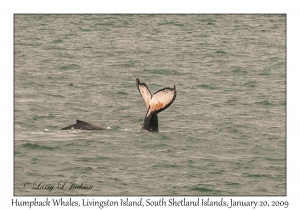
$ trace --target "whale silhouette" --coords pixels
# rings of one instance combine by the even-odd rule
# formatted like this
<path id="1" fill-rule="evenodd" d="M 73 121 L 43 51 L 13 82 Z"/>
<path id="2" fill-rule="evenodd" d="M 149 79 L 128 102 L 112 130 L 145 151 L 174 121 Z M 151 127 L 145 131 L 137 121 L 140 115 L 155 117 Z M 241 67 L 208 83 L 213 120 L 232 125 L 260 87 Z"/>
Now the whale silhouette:
<path id="1" fill-rule="evenodd" d="M 159 131 L 158 126 L 158 118 L 157 114 L 162 111 L 168 108 L 174 101 L 176 97 L 176 87 L 172 88 L 167 87 L 160 90 L 159 90 L 152 95 L 147 86 L 145 83 L 141 83 L 139 79 L 137 77 L 136 82 L 136 84 L 141 95 L 145 103 L 147 111 L 141 131 L 142 130 L 144 130 L 152 132 L 157 132 Z"/>
<path id="2" fill-rule="evenodd" d="M 74 129 L 85 130 L 105 130 L 107 129 L 96 125 L 93 125 L 83 121 L 77 120 L 76 119 L 76 124 L 71 125 L 63 128 L 60 130 L 70 130 Z"/>

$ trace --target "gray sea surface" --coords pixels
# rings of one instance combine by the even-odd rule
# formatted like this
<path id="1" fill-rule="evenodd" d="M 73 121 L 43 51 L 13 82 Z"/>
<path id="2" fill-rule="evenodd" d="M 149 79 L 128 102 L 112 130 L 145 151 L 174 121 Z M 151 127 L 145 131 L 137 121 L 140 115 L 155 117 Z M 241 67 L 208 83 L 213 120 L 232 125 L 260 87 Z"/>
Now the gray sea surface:
<path id="1" fill-rule="evenodd" d="M 14 18 L 14 195 L 122 195 L 126 196 L 137 195 L 209 196 L 240 195 L 286 195 L 286 15 L 280 15 L 89 15 L 26 15 L 16 14 Z M 146 109 L 135 83 L 136 77 L 146 83 L 152 93 L 162 88 L 177 86 L 177 97 L 173 104 L 158 115 L 160 133 L 141 131 Z M 111 129 L 100 131 L 60 131 L 64 127 L 74 124 L 77 119 Z"/>

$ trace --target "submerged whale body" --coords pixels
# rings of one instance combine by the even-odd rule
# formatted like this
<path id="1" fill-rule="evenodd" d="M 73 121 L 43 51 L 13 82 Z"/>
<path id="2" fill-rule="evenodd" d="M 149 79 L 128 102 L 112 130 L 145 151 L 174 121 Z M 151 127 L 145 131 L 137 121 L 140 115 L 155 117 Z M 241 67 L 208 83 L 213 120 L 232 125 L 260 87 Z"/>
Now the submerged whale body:
<path id="1" fill-rule="evenodd" d="M 157 132 L 159 131 L 158 126 L 158 118 L 157 114 L 162 111 L 168 108 L 174 101 L 176 97 L 176 87 L 172 88 L 167 87 L 160 90 L 159 90 L 152 95 L 147 86 L 145 83 L 141 83 L 139 79 L 137 77 L 136 82 L 136 84 L 141 95 L 146 105 L 147 112 L 142 126 L 142 130 L 146 130 L 152 132 Z"/>
<path id="2" fill-rule="evenodd" d="M 76 124 L 71 125 L 61 129 L 62 130 L 70 130 L 74 129 L 85 130 L 105 130 L 107 129 L 99 126 L 93 125 L 83 121 L 77 120 L 76 119 Z"/>

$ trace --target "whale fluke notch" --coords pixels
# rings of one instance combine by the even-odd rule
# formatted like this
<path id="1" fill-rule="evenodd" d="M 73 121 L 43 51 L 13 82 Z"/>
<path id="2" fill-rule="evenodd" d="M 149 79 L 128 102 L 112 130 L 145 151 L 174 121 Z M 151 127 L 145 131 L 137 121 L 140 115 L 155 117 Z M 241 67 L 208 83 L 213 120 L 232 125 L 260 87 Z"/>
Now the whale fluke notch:
<path id="1" fill-rule="evenodd" d="M 74 129 L 83 130 L 105 130 L 107 129 L 100 126 L 90 124 L 86 122 L 80 120 L 76 120 L 76 124 L 71 125 L 61 129 L 62 130 L 70 130 Z"/>
<path id="2" fill-rule="evenodd" d="M 142 130 L 145 130 L 153 132 L 158 132 L 158 118 L 157 114 L 162 111 L 168 108 L 174 101 L 176 97 L 176 87 L 171 88 L 167 87 L 160 90 L 159 90 L 152 95 L 147 86 L 145 83 L 140 82 L 140 81 L 137 77 L 136 82 L 136 84 L 141 95 L 145 103 L 147 111 L 142 128 Z"/>

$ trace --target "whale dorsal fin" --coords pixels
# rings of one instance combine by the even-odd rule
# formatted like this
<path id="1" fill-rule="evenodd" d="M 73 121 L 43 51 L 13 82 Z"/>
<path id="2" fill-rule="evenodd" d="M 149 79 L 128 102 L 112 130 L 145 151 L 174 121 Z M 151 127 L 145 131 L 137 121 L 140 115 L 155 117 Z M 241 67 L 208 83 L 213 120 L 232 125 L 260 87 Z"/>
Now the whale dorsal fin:
<path id="1" fill-rule="evenodd" d="M 145 103 L 147 111 L 149 109 L 150 101 L 152 97 L 151 93 L 148 88 L 146 84 L 145 83 L 141 83 L 137 77 L 136 82 L 136 84 L 143 99 Z"/>
<path id="2" fill-rule="evenodd" d="M 174 85 L 174 88 L 168 88 L 170 87 L 164 88 L 154 93 L 149 103 L 149 109 L 147 113 L 147 116 L 151 115 L 150 114 L 150 113 L 155 112 L 156 114 L 164 110 L 170 106 L 174 101 L 176 97 L 176 88 Z"/>
<path id="3" fill-rule="evenodd" d="M 76 120 L 76 123 L 85 123 L 88 124 L 85 122 L 80 120 Z"/>

